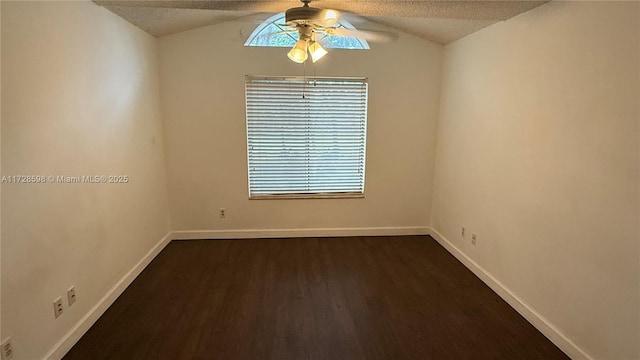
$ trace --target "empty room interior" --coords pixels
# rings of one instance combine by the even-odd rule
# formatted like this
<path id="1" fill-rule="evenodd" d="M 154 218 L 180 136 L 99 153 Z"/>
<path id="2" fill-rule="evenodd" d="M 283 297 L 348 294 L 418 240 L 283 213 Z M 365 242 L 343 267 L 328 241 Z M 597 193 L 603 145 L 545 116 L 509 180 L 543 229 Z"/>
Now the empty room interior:
<path id="1" fill-rule="evenodd" d="M 575 359 L 640 359 L 640 3 L 635 1 L 347 1 L 319 0 L 173 1 L 0 1 L 1 49 L 0 335 L 2 359 Z"/>

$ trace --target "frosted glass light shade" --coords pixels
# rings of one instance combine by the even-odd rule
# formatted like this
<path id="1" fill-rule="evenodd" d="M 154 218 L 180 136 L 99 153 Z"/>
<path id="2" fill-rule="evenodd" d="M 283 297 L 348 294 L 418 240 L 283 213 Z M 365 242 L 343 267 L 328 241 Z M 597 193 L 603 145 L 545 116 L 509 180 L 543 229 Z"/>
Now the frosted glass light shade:
<path id="1" fill-rule="evenodd" d="M 328 9 L 324 11 L 323 17 L 324 23 L 325 26 L 330 25 L 332 25 L 336 23 L 338 19 L 338 15 L 337 11 Z"/>
<path id="2" fill-rule="evenodd" d="M 297 63 L 302 63 L 307 60 L 308 55 L 307 54 L 307 41 L 305 40 L 299 40 L 295 45 L 289 52 L 288 55 L 289 59 Z"/>
<path id="3" fill-rule="evenodd" d="M 319 60 L 327 54 L 327 51 L 318 43 L 314 41 L 312 41 L 309 45 L 309 51 L 311 55 L 312 59 L 314 63 Z"/>

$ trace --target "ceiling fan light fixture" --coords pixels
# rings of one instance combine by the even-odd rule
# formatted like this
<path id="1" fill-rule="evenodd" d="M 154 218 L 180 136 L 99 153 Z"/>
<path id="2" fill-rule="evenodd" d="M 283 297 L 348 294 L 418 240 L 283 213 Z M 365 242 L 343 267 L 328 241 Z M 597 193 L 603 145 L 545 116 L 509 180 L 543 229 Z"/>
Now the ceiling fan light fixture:
<path id="1" fill-rule="evenodd" d="M 335 24 L 338 20 L 338 15 L 337 11 L 329 9 L 328 9 L 323 12 L 323 22 L 326 26 Z"/>
<path id="2" fill-rule="evenodd" d="M 299 40 L 295 45 L 289 52 L 288 55 L 289 59 L 297 63 L 302 63 L 306 61 L 308 57 L 307 52 L 307 41 L 305 40 Z"/>
<path id="3" fill-rule="evenodd" d="M 314 63 L 319 60 L 323 57 L 328 53 L 319 43 L 315 41 L 311 41 L 309 45 L 309 52 L 311 56 L 313 63 Z"/>

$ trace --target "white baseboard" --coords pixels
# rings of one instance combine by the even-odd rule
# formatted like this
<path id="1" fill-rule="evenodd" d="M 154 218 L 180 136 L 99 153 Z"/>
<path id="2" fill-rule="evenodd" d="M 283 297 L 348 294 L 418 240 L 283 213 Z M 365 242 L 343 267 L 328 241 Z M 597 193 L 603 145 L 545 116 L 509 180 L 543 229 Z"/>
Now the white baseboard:
<path id="1" fill-rule="evenodd" d="M 112 304 L 147 266 L 165 247 L 171 240 L 171 232 L 169 232 L 128 272 L 122 277 L 88 313 L 77 322 L 75 326 L 62 337 L 47 354 L 44 359 L 49 360 L 58 360 L 62 358 Z"/>
<path id="2" fill-rule="evenodd" d="M 470 258 L 441 234 L 433 228 L 429 228 L 429 234 L 448 251 L 460 261 L 504 300 L 557 346 L 573 359 L 581 359 L 594 360 L 584 350 L 579 347 L 568 338 L 547 319 L 537 312 L 491 274 Z"/>
<path id="3" fill-rule="evenodd" d="M 429 234 L 429 227 L 370 227 L 368 228 L 320 228 L 298 229 L 256 229 L 238 230 L 234 229 L 228 230 L 195 230 L 173 231 L 172 236 L 172 240 L 218 239 L 234 239 L 257 238 L 278 238 L 301 237 L 328 237 L 351 236 L 383 236 L 406 235 L 425 235 Z"/>

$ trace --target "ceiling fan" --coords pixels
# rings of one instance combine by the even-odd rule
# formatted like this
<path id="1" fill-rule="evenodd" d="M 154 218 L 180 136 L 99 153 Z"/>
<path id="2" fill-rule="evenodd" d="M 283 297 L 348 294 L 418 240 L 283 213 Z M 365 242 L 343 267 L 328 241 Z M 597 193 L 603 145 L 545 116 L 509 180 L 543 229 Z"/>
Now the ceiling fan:
<path id="1" fill-rule="evenodd" d="M 306 61 L 310 55 L 314 63 L 323 57 L 328 53 L 315 39 L 316 34 L 321 34 L 332 36 L 352 37 L 361 38 L 366 40 L 379 41 L 391 40 L 395 38 L 395 34 L 383 32 L 369 31 L 350 29 L 334 26 L 338 22 L 339 14 L 338 10 L 326 9 L 322 9 L 309 6 L 310 0 L 301 0 L 303 6 L 288 9 L 285 13 L 285 25 L 294 29 L 281 31 L 280 33 L 298 32 L 300 38 L 288 54 L 289 59 L 298 63 L 302 63 Z"/>

